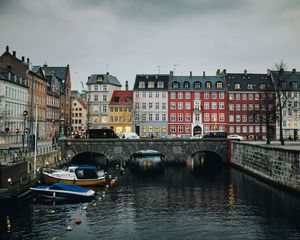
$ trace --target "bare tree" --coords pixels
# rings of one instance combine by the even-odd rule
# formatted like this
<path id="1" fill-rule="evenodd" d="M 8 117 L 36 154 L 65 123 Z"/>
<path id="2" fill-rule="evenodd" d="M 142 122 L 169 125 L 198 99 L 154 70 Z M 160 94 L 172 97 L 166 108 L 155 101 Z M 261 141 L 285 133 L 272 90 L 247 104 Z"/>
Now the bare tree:
<path id="1" fill-rule="evenodd" d="M 286 63 L 284 63 L 282 59 L 281 62 L 276 64 L 275 65 L 275 71 L 271 71 L 271 75 L 274 87 L 274 89 L 276 96 L 275 103 L 276 109 L 278 116 L 279 123 L 280 139 L 281 145 L 284 145 L 283 128 L 283 110 L 288 107 L 288 99 L 287 82 L 291 75 L 289 72 L 286 72 L 287 67 Z"/>

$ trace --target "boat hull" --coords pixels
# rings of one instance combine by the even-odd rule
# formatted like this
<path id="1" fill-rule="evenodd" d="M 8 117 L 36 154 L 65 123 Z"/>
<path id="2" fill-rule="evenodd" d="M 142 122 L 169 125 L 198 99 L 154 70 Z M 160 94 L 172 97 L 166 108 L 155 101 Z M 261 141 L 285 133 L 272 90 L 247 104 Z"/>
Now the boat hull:
<path id="1" fill-rule="evenodd" d="M 84 186 L 101 185 L 105 185 L 106 181 L 106 179 L 105 178 L 93 179 L 73 179 L 67 179 L 54 177 L 49 174 L 45 173 L 43 173 L 44 182 L 47 184 L 51 184 L 55 183 L 60 182 L 67 184 L 75 184 L 80 186 Z"/>

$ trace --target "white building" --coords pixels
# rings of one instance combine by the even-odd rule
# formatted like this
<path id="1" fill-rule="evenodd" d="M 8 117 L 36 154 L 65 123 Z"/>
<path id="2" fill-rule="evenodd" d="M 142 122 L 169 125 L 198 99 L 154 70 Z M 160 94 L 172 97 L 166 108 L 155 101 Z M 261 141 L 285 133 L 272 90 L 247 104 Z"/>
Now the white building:
<path id="1" fill-rule="evenodd" d="M 26 136 L 26 129 L 29 125 L 28 119 L 26 115 L 28 112 L 28 84 L 27 80 L 21 78 L 17 76 L 12 72 L 4 68 L 0 68 L 0 144 L 18 144 L 23 143 L 23 133 Z M 26 143 L 26 137 L 24 139 L 24 143 Z"/>
<path id="2" fill-rule="evenodd" d="M 152 136 L 156 137 L 160 137 L 168 134 L 168 88 L 169 74 L 148 74 L 146 75 L 136 75 L 136 77 L 133 92 L 133 97 L 135 117 L 134 126 L 135 124 L 135 131 L 139 136 L 144 137 Z"/>
<path id="3" fill-rule="evenodd" d="M 87 83 L 88 88 L 87 93 L 87 121 L 91 128 L 98 128 L 109 127 L 108 114 L 109 108 L 108 106 L 112 95 L 115 90 L 121 90 L 122 85 L 116 77 L 108 73 L 104 74 L 94 74 L 89 77 Z"/>

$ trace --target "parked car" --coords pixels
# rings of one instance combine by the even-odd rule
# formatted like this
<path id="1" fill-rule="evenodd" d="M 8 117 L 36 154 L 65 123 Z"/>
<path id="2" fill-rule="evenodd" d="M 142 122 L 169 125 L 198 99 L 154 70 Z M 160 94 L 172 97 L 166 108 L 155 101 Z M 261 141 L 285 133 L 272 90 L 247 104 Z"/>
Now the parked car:
<path id="1" fill-rule="evenodd" d="M 243 140 L 243 137 L 239 135 L 233 134 L 232 135 L 228 135 L 227 139 L 228 138 L 229 139 L 241 141 Z"/>
<path id="2" fill-rule="evenodd" d="M 133 132 L 126 132 L 124 133 L 119 133 L 118 136 L 119 138 L 124 139 L 138 139 L 140 138 L 137 133 Z"/>
<path id="3" fill-rule="evenodd" d="M 209 132 L 205 134 L 204 134 L 202 138 L 227 138 L 227 133 L 222 131 L 213 131 Z"/>

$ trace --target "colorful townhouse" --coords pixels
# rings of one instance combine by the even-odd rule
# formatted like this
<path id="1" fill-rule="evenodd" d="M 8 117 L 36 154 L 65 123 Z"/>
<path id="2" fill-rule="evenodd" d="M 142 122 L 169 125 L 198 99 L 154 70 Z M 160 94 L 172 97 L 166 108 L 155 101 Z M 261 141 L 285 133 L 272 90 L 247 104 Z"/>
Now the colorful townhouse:
<path id="1" fill-rule="evenodd" d="M 224 80 L 222 76 L 206 76 L 204 71 L 202 76 L 193 76 L 191 71 L 189 76 L 174 76 L 172 71 L 170 74 L 169 89 L 169 99 L 168 114 L 169 118 L 168 129 L 168 134 L 173 135 L 192 136 L 198 134 L 203 134 L 209 131 L 215 130 L 226 131 L 226 89 L 224 84 Z"/>
<path id="2" fill-rule="evenodd" d="M 169 74 L 137 74 L 136 77 L 133 90 L 134 112 L 135 117 L 134 122 L 135 128 L 135 132 L 141 137 L 160 137 L 168 135 L 168 88 Z"/>
<path id="3" fill-rule="evenodd" d="M 243 73 L 228 73 L 224 76 L 228 91 L 227 95 L 228 115 L 228 134 L 237 134 L 242 136 L 246 139 L 264 139 L 268 136 L 274 139 L 275 135 L 276 120 L 275 103 L 275 98 L 274 89 L 271 78 L 268 74 L 258 74 L 248 73 L 246 69 Z"/>

